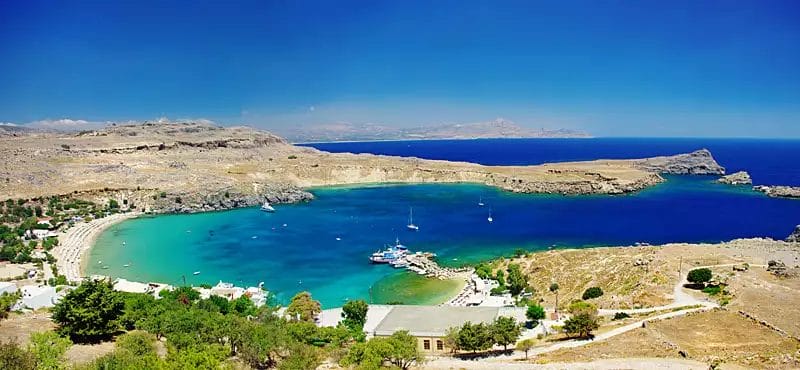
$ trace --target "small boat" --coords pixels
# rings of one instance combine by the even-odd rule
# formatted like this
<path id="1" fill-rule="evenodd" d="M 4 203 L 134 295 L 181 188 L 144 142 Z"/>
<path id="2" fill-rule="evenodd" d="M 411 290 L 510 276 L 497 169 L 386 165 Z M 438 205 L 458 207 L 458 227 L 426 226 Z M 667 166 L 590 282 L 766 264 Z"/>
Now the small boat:
<path id="1" fill-rule="evenodd" d="M 98 264 L 102 264 L 102 261 L 98 261 Z"/>
<path id="2" fill-rule="evenodd" d="M 259 236 L 255 236 L 255 235 L 250 238 L 252 239 L 257 239 L 258 237 Z"/>
<path id="3" fill-rule="evenodd" d="M 193 272 L 193 275 L 199 275 L 200 273 L 200 271 L 197 271 Z"/>
<path id="4" fill-rule="evenodd" d="M 342 239 L 340 237 L 336 237 L 335 240 L 339 241 Z"/>
<path id="5" fill-rule="evenodd" d="M 493 218 L 491 214 L 491 210 L 489 213 L 489 217 L 488 215 L 487 220 L 490 224 L 491 223 L 493 222 Z"/>
<path id="6" fill-rule="evenodd" d="M 124 264 L 123 267 L 127 267 L 126 268 L 131 266 L 129 265 L 131 264 Z"/>
<path id="7" fill-rule="evenodd" d="M 275 209 L 269 204 L 270 203 L 265 201 L 263 205 L 262 205 L 260 209 L 261 211 L 270 212 L 275 212 Z"/>
<path id="8" fill-rule="evenodd" d="M 122 245 L 125 246 L 126 244 L 125 240 L 124 242 L 123 240 Z"/>
<path id="9" fill-rule="evenodd" d="M 482 202 L 482 198 L 483 197 L 479 198 L 478 206 L 483 206 L 485 205 L 483 201 Z"/>
<path id="10" fill-rule="evenodd" d="M 419 227 L 413 223 L 413 208 L 410 208 L 409 211 L 409 223 L 407 226 L 408 229 L 412 231 L 418 231 L 419 229 Z"/>

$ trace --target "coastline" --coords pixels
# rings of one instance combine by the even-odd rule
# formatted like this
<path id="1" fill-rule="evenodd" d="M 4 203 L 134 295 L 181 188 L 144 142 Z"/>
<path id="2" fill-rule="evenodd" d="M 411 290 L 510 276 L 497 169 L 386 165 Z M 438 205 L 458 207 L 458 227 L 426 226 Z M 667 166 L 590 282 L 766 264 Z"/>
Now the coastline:
<path id="1" fill-rule="evenodd" d="M 577 136 L 573 137 L 567 136 L 557 136 L 553 137 L 483 137 L 461 138 L 408 138 L 386 139 L 360 140 L 323 141 L 296 142 L 292 141 L 289 142 L 290 144 L 303 146 L 317 144 L 357 143 L 388 142 L 403 142 L 426 141 L 460 141 L 483 140 L 506 140 L 529 139 L 543 139 L 547 140 L 554 139 L 593 139 L 598 138 L 593 136 Z"/>
<path id="2" fill-rule="evenodd" d="M 81 281 L 85 271 L 88 254 L 100 234 L 110 227 L 123 221 L 141 216 L 142 212 L 129 212 L 114 214 L 103 218 L 77 224 L 58 236 L 59 240 L 59 245 L 54 248 L 51 253 L 57 260 L 56 264 L 59 273 L 65 276 L 68 282 L 77 282 Z"/>

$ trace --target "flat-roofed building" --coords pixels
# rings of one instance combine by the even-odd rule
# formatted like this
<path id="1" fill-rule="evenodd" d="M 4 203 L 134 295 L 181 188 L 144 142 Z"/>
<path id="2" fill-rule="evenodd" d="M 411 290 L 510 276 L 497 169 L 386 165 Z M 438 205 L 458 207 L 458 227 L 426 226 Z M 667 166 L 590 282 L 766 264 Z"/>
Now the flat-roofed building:
<path id="1" fill-rule="evenodd" d="M 452 350 L 445 345 L 444 339 L 446 332 L 449 328 L 460 326 L 467 322 L 491 324 L 500 314 L 500 307 L 465 307 L 443 306 L 411 306 L 399 305 L 385 311 L 385 315 L 375 327 L 371 334 L 376 337 L 387 337 L 398 331 L 405 330 L 418 339 L 418 348 L 425 353 L 446 353 Z"/>

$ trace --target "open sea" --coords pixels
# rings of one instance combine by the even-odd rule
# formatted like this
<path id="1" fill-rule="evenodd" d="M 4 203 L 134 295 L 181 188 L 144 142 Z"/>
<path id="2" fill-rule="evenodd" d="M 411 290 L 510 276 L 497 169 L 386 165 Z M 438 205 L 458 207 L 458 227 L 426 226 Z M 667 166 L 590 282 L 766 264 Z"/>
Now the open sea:
<path id="1" fill-rule="evenodd" d="M 340 306 L 347 299 L 363 298 L 376 303 L 397 301 L 409 304 L 432 304 L 441 302 L 460 287 L 459 283 L 430 280 L 383 265 L 369 265 L 367 256 L 398 238 L 411 249 L 436 252 L 441 263 L 458 266 L 512 253 L 515 249 L 540 250 L 550 247 L 582 247 L 677 242 L 715 242 L 743 237 L 785 238 L 800 221 L 800 200 L 770 198 L 747 187 L 736 187 L 714 183 L 716 177 L 694 176 L 669 176 L 667 182 L 635 194 L 618 196 L 567 196 L 514 194 L 481 185 L 461 184 L 381 185 L 311 189 L 317 198 L 310 203 L 276 206 L 277 212 L 270 214 L 251 208 L 201 214 L 146 217 L 117 224 L 103 233 L 90 253 L 88 272 L 138 280 L 180 284 L 184 275 L 190 284 L 229 282 L 250 286 L 262 282 L 284 303 L 298 291 L 307 290 L 326 307 Z M 637 158 L 681 153 L 707 147 L 728 171 L 748 170 L 757 184 L 800 185 L 800 140 L 644 139 L 501 139 L 493 140 L 384 142 L 308 144 L 326 151 L 384 154 L 511 165 L 610 158 Z M 412 232 L 405 228 L 411 206 L 420 231 Z M 486 222 L 490 212 L 495 222 Z M 486 206 L 477 206 L 480 198 Z"/>

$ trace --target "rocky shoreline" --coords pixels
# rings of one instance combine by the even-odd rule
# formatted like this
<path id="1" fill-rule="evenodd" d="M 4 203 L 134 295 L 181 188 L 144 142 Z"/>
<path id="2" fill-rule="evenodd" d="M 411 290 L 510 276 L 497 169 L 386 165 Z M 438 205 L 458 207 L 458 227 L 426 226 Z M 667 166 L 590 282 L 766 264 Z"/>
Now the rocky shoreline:
<path id="1" fill-rule="evenodd" d="M 771 197 L 792 198 L 800 198 L 800 187 L 786 186 L 769 186 L 761 185 L 759 186 L 754 186 L 753 190 L 757 191 L 762 192 Z"/>
<path id="2" fill-rule="evenodd" d="M 743 171 L 739 171 L 732 174 L 726 175 L 717 180 L 717 182 L 725 184 L 734 185 L 748 185 L 752 184 L 752 180 L 750 176 L 747 172 Z"/>

